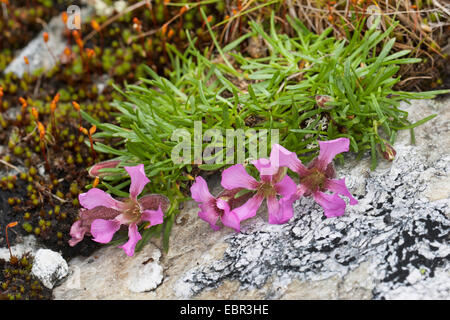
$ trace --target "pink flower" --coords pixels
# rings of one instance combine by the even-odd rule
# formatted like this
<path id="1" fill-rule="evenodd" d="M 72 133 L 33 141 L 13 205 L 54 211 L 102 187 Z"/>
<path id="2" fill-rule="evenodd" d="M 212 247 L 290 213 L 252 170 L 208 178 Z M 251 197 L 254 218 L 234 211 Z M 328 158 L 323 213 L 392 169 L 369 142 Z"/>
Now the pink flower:
<path id="1" fill-rule="evenodd" d="M 209 191 L 206 181 L 202 177 L 198 176 L 190 189 L 192 198 L 197 202 L 200 209 L 198 216 L 203 220 L 209 223 L 212 229 L 217 230 L 221 229 L 216 224 L 219 219 L 224 225 L 233 229 L 238 232 L 240 231 L 240 219 L 232 210 L 235 206 L 242 204 L 242 202 L 248 199 L 248 194 L 235 198 L 235 196 L 241 189 L 227 190 L 222 191 L 217 197 L 213 197 Z"/>
<path id="2" fill-rule="evenodd" d="M 279 145 L 274 145 L 272 152 L 277 156 L 280 166 L 286 166 L 300 175 L 300 183 L 293 198 L 297 199 L 304 195 L 312 195 L 316 202 L 323 207 L 326 217 L 336 217 L 345 214 L 346 202 L 337 195 L 342 195 L 348 197 L 352 206 L 358 203 L 348 190 L 345 184 L 345 179 L 335 180 L 335 170 L 332 161 L 336 155 L 349 150 L 349 139 L 345 138 L 339 138 L 331 141 L 319 141 L 320 151 L 318 157 L 312 161 L 308 167 L 303 165 L 295 153 L 291 152 Z M 327 190 L 332 192 L 332 194 L 323 193 Z"/>
<path id="3" fill-rule="evenodd" d="M 286 170 L 279 165 L 277 159 L 274 158 L 275 153 L 272 152 L 269 159 L 262 158 L 251 162 L 258 170 L 260 174 L 260 181 L 258 181 L 248 174 L 242 164 L 237 164 L 230 167 L 223 171 L 221 184 L 226 189 L 230 190 L 238 188 L 242 188 L 256 191 L 252 197 L 243 205 L 233 210 L 241 221 L 255 216 L 263 200 L 266 198 L 269 215 L 269 223 L 274 224 L 282 224 L 288 221 L 293 215 L 292 203 L 296 200 L 291 197 L 296 191 L 296 184 L 290 177 L 286 175 Z M 280 195 L 283 198 L 279 199 Z"/>
<path id="4" fill-rule="evenodd" d="M 137 197 L 142 191 L 149 180 L 146 176 L 144 170 L 144 165 L 141 164 L 133 167 L 124 167 L 130 176 L 131 180 L 130 190 L 130 198 L 123 201 L 116 200 L 105 192 L 97 188 L 92 188 L 88 192 L 79 195 L 79 202 L 85 208 L 80 210 L 80 220 L 74 223 L 70 232 L 72 239 L 68 242 L 72 246 L 82 240 L 85 234 L 89 230 L 93 237 L 94 242 L 107 243 L 111 241 L 115 233 L 120 229 L 121 225 L 128 226 L 128 232 L 129 240 L 123 245 L 119 247 L 124 249 L 125 253 L 129 256 L 133 256 L 135 247 L 141 236 L 138 230 L 138 226 L 142 221 L 150 222 L 146 228 L 163 223 L 163 210 L 167 209 L 169 202 L 167 198 L 161 195 L 148 195 L 144 196 L 138 200 Z"/>

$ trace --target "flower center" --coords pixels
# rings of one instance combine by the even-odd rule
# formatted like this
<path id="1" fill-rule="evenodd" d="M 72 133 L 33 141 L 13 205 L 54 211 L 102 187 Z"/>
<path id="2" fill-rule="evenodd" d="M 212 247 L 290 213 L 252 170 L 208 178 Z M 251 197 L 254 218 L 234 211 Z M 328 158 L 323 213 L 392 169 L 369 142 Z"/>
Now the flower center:
<path id="1" fill-rule="evenodd" d="M 258 189 L 258 193 L 262 194 L 265 198 L 276 195 L 276 192 L 271 182 L 262 182 Z"/>
<path id="2" fill-rule="evenodd" d="M 124 209 L 122 213 L 125 218 L 129 223 L 138 222 L 141 218 L 141 209 L 138 203 L 134 201 L 131 199 L 125 201 L 125 205 Z"/>
<path id="3" fill-rule="evenodd" d="M 314 192 L 318 191 L 322 189 L 327 176 L 316 168 L 311 168 L 313 169 L 309 169 L 309 174 L 301 178 L 300 181 L 303 184 L 310 190 L 308 191 Z"/>

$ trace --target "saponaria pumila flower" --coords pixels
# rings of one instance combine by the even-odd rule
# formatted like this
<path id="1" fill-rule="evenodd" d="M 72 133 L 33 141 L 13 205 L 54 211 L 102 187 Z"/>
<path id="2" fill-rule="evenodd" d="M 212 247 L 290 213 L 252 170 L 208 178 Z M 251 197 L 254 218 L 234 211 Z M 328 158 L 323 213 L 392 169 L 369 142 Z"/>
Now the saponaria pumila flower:
<path id="1" fill-rule="evenodd" d="M 264 199 L 266 198 L 269 216 L 269 224 L 284 224 L 293 217 L 293 203 L 303 196 L 312 196 L 317 203 L 323 207 L 326 218 L 337 217 L 345 214 L 346 202 L 338 196 L 342 195 L 348 197 L 351 205 L 356 205 L 357 201 L 348 190 L 345 183 L 345 179 L 335 179 L 336 173 L 332 162 L 336 155 L 349 150 L 349 138 L 339 138 L 331 141 L 319 141 L 320 150 L 319 155 L 307 166 L 303 165 L 295 153 L 291 152 L 278 144 L 274 144 L 269 159 L 262 158 L 251 162 L 260 173 L 260 182 L 248 174 L 245 168 L 242 164 L 233 165 L 223 171 L 221 183 L 227 192 L 236 194 L 243 190 L 248 190 L 252 191 L 246 194 L 247 201 L 239 206 L 230 206 L 230 197 L 214 197 L 210 194 L 206 183 L 203 178 L 197 177 L 195 182 L 191 189 L 192 198 L 199 203 L 199 217 L 209 223 L 214 230 L 220 229 L 216 224 L 219 218 L 224 225 L 240 231 L 240 222 L 255 216 Z M 287 167 L 299 175 L 300 180 L 298 186 L 287 174 Z M 331 190 L 332 194 L 324 193 Z"/>
<path id="2" fill-rule="evenodd" d="M 125 166 L 124 168 L 131 178 L 131 182 L 129 191 L 130 195 L 129 199 L 116 200 L 109 194 L 97 188 L 92 188 L 87 192 L 79 195 L 79 203 L 83 207 L 79 212 L 80 219 L 75 222 L 71 227 L 69 244 L 73 246 L 80 242 L 85 236 L 91 234 L 94 241 L 101 243 L 107 243 L 111 241 L 115 233 L 123 226 L 127 226 L 129 240 L 124 244 L 118 247 L 123 249 L 128 256 L 133 256 L 136 244 L 142 238 L 138 230 L 138 226 L 143 222 L 148 222 L 147 228 L 159 224 L 163 222 L 164 211 L 169 207 L 170 202 L 165 196 L 158 194 L 151 194 L 145 195 L 138 199 L 138 195 L 142 192 L 145 186 L 150 180 L 146 177 L 143 163 L 136 166 Z"/>
<path id="3" fill-rule="evenodd" d="M 286 222 L 293 216 L 292 201 L 292 196 L 296 191 L 296 184 L 290 177 L 286 175 L 287 168 L 278 167 L 272 158 L 272 153 L 270 159 L 262 158 L 251 162 L 256 167 L 260 174 L 260 182 L 247 173 L 245 167 L 241 164 L 234 165 L 224 170 L 222 174 L 221 186 L 226 189 L 217 197 L 212 197 L 203 178 L 197 177 L 195 182 L 191 189 L 192 198 L 199 203 L 200 212 L 199 217 L 209 223 L 214 230 L 220 229 L 216 224 L 217 219 L 220 219 L 224 225 L 232 228 L 237 231 L 240 231 L 240 222 L 255 216 L 264 199 L 266 199 L 269 210 L 269 223 L 276 224 L 281 224 Z M 234 201 L 237 194 L 244 190 L 250 191 L 238 197 L 239 201 Z"/>
<path id="4" fill-rule="evenodd" d="M 280 145 L 274 145 L 272 151 L 276 153 L 279 160 L 279 165 L 287 167 L 299 175 L 300 182 L 295 193 L 292 197 L 296 200 L 303 196 L 312 196 L 317 203 L 323 207 L 326 218 L 337 217 L 345 214 L 346 203 L 339 195 L 349 198 L 350 205 L 356 205 L 358 202 L 351 194 L 348 190 L 345 183 L 345 178 L 341 179 L 333 179 L 337 176 L 334 168 L 333 161 L 336 155 L 349 150 L 349 138 L 338 138 L 338 139 L 327 141 L 319 141 L 319 156 L 314 159 L 308 166 L 303 165 L 295 153 L 291 152 Z M 332 194 L 324 193 L 331 190 Z"/>
<path id="5" fill-rule="evenodd" d="M 213 230 L 219 230 L 220 228 L 217 224 L 218 219 L 226 226 L 232 228 L 238 232 L 240 231 L 240 222 L 241 220 L 233 210 L 233 209 L 242 204 L 248 199 L 249 195 L 248 193 L 240 196 L 238 194 L 242 189 L 239 188 L 231 190 L 224 190 L 216 197 L 212 196 L 208 188 L 206 181 L 201 177 L 197 176 L 194 183 L 190 188 L 192 198 L 197 202 L 200 210 L 197 215 L 203 220 L 209 223 Z"/>

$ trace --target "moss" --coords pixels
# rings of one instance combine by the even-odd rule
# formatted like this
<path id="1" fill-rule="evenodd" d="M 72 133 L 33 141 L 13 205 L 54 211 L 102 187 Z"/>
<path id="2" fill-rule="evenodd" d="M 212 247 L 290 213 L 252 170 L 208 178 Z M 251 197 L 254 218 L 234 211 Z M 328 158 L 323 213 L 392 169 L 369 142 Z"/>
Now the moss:
<path id="1" fill-rule="evenodd" d="M 31 224 L 27 222 L 26 222 L 22 224 L 23 229 L 28 233 L 29 233 L 33 232 L 33 228 Z"/>

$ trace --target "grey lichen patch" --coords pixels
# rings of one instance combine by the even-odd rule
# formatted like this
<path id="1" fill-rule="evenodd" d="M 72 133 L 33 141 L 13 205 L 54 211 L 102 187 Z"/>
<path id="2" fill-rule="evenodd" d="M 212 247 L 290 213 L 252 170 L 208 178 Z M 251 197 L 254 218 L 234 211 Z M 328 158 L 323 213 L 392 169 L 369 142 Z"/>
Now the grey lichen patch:
<path id="1" fill-rule="evenodd" d="M 427 285 L 433 285 L 433 281 L 426 281 L 437 276 L 437 270 L 449 270 L 449 248 L 448 244 L 450 221 L 446 213 L 449 203 L 448 198 L 431 202 L 423 195 L 431 171 L 448 177 L 450 156 L 428 158 L 423 149 L 399 142 L 396 146 L 398 158 L 390 165 L 385 165 L 372 172 L 368 170 L 368 160 L 347 162 L 345 166 L 339 168 L 339 177 L 345 177 L 351 190 L 359 190 L 359 205 L 348 206 L 346 214 L 340 218 L 326 219 L 321 208 L 310 198 L 303 198 L 295 203 L 295 217 L 286 225 L 269 225 L 263 222 L 251 224 L 240 233 L 227 236 L 226 241 L 229 245 L 222 258 L 207 265 L 192 269 L 179 279 L 174 288 L 178 296 L 194 296 L 206 289 L 218 287 L 223 281 L 239 281 L 241 290 L 263 287 L 271 277 L 313 282 L 334 278 L 339 282 L 364 262 L 371 263 L 366 267 L 371 271 L 367 273 L 368 281 L 374 284 L 362 289 L 366 294 L 371 288 L 373 293 L 364 297 L 377 299 L 392 298 L 391 294 L 409 285 L 410 275 L 414 270 L 420 270 L 420 281 L 423 291 L 418 295 L 427 296 Z M 450 292 L 450 284 L 447 280 L 434 295 L 438 298 L 447 298 Z"/>

